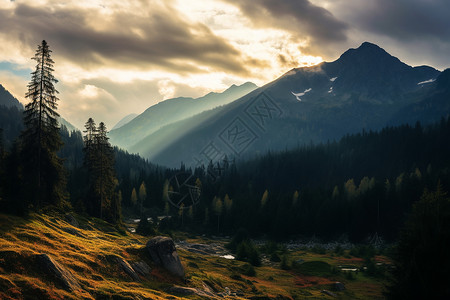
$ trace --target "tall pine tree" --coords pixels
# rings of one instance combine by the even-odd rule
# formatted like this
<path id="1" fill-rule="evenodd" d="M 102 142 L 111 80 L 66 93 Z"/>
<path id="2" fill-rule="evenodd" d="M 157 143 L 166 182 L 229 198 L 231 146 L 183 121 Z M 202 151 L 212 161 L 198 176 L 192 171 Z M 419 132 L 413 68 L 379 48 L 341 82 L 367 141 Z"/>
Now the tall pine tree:
<path id="1" fill-rule="evenodd" d="M 31 101 L 25 106 L 24 115 L 24 122 L 25 128 L 21 135 L 21 153 L 23 165 L 23 176 L 25 187 L 25 199 L 33 203 L 36 209 L 40 207 L 45 203 L 59 205 L 64 198 L 65 186 L 65 177 L 62 158 L 61 160 L 56 154 L 62 145 L 57 118 L 59 115 L 56 111 L 58 98 L 56 95 L 58 92 L 53 85 L 59 81 L 52 75 L 54 61 L 50 58 L 51 52 L 45 39 L 38 47 L 35 55 L 32 59 L 36 61 L 36 70 L 31 73 L 32 77 L 28 87 L 28 91 L 25 96 Z"/>

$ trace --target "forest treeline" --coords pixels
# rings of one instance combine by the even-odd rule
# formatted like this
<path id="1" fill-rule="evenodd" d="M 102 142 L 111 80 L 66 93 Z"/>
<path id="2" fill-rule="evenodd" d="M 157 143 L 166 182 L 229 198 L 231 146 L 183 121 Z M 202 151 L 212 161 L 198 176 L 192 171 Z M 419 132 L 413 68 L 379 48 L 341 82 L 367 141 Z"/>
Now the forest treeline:
<path id="1" fill-rule="evenodd" d="M 201 204 L 196 207 L 195 220 L 197 226 L 206 220 L 205 211 L 209 213 L 208 222 L 216 223 L 218 218 L 214 217 L 214 197 L 221 199 L 232 198 L 232 205 L 230 209 L 221 211 L 223 232 L 231 233 L 240 228 L 245 228 L 253 234 L 285 239 L 292 236 L 317 237 L 329 239 L 336 239 L 344 235 L 357 242 L 376 235 L 391 241 L 397 237 L 398 230 L 403 223 L 414 202 L 420 198 L 425 189 L 435 190 L 439 181 L 444 191 L 450 188 L 450 139 L 450 117 L 436 124 L 425 128 L 418 123 L 414 126 L 407 125 L 386 128 L 378 132 L 363 132 L 359 134 L 345 136 L 340 141 L 317 145 L 311 145 L 280 153 L 269 153 L 253 160 L 242 162 L 237 165 L 226 168 L 218 179 L 207 175 L 221 170 L 220 164 L 194 170 L 203 184 Z"/>
<path id="2" fill-rule="evenodd" d="M 440 181 L 443 190 L 450 190 L 450 140 L 450 117 L 428 127 L 406 125 L 386 128 L 378 132 L 364 132 L 343 137 L 340 141 L 317 145 L 310 145 L 279 153 L 268 153 L 252 160 L 234 162 L 230 159 L 187 170 L 183 165 L 177 169 L 169 169 L 153 165 L 137 155 L 133 155 L 117 148 L 113 148 L 115 184 L 114 192 L 122 208 L 129 215 L 153 217 L 164 215 L 173 215 L 162 224 L 169 229 L 181 229 L 201 233 L 222 234 L 231 235 L 240 228 L 244 228 L 254 235 L 282 239 L 298 236 L 336 239 L 345 236 L 354 241 L 361 241 L 376 234 L 387 240 L 395 240 L 398 232 L 412 206 L 421 196 L 425 189 L 435 190 Z M 69 133 L 64 126 L 60 132 L 64 145 L 58 153 L 63 159 L 67 177 L 67 200 L 78 212 L 88 212 L 99 217 L 101 211 L 94 206 L 93 192 L 89 188 L 88 166 L 84 163 L 86 155 L 82 132 L 76 131 Z M 201 185 L 201 195 L 197 204 L 181 210 L 169 204 L 163 192 L 165 186 L 174 175 L 181 172 L 191 172 Z M 13 194 L 12 203 L 18 203 L 14 191 L 22 191 L 15 166 L 20 159 L 12 146 L 9 150 L 2 146 L 2 184 L 0 195 L 4 202 Z"/>
<path id="3" fill-rule="evenodd" d="M 191 169 L 181 164 L 180 168 L 170 169 L 154 165 L 138 156 L 113 147 L 108 140 L 106 125 L 102 122 L 97 126 L 91 117 L 86 123 L 84 132 L 76 131 L 69 132 L 64 126 L 58 127 L 56 121 L 56 91 L 52 85 L 47 91 L 40 91 L 39 76 L 51 76 L 52 61 L 48 60 L 42 65 L 42 58 L 51 53 L 44 41 L 36 53 L 37 71 L 33 73 L 27 96 L 31 100 L 25 109 L 23 121 L 14 119 L 9 126 L 0 131 L 0 199 L 2 211 L 24 214 L 30 209 L 38 210 L 47 205 L 53 205 L 98 217 L 120 225 L 123 212 L 129 217 L 147 217 L 168 216 L 160 225 L 161 229 L 181 229 L 201 233 L 222 234 L 231 235 L 242 227 L 252 235 L 280 239 L 303 236 L 330 239 L 346 237 L 354 241 L 361 241 L 369 237 L 380 236 L 387 240 L 394 240 L 406 215 L 425 190 L 435 190 L 439 182 L 444 190 L 450 189 L 450 142 L 450 118 L 444 118 L 433 126 L 422 127 L 419 122 L 414 126 L 389 127 L 377 132 L 365 131 L 359 134 L 348 135 L 337 141 L 316 145 L 309 145 L 278 153 L 268 153 L 251 160 L 235 162 L 235 158 L 227 158 Z M 182 172 L 192 174 L 196 186 L 202 191 L 196 205 L 171 205 L 168 193 L 174 189 L 172 177 Z M 39 107 L 43 108 L 45 118 L 39 119 Z M 14 132 L 21 134 L 13 142 Z M 56 82 L 52 76 L 47 82 Z M 43 99 L 45 106 L 38 105 Z M 50 69 L 41 71 L 42 66 Z"/>

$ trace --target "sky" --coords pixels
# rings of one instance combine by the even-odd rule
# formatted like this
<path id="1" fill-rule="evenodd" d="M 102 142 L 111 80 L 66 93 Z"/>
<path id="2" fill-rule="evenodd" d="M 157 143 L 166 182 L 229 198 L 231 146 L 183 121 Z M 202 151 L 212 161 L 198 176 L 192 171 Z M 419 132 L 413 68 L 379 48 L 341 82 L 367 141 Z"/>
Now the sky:
<path id="1" fill-rule="evenodd" d="M 309 66 L 325 61 L 334 61 L 347 49 L 356 48 L 365 41 L 375 43 L 411 66 L 429 65 L 441 70 L 450 67 L 450 2 L 446 0 L 147 0 L 0 0 L 0 83 L 24 104 L 29 100 L 24 98 L 35 62 L 30 59 L 43 39 L 48 42 L 55 62 L 54 75 L 59 81 L 56 85 L 60 98 L 58 112 L 66 119 L 80 129 L 90 116 L 98 123 L 102 121 L 111 129 L 122 117 L 132 113 L 141 113 L 147 108 L 163 100 L 178 96 L 199 97 L 211 91 L 221 92 L 231 85 L 251 81 L 261 86 L 275 79 L 295 67 Z"/>

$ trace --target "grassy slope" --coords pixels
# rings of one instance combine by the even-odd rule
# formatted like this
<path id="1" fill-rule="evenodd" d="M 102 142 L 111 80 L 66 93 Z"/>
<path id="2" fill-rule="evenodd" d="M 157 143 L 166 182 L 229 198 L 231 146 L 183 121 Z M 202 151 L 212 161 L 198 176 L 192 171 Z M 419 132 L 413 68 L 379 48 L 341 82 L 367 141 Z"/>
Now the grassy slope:
<path id="1" fill-rule="evenodd" d="M 27 219 L 0 214 L 0 299 L 27 299 L 31 298 L 54 299 L 180 299 L 167 293 L 167 289 L 173 285 L 189 286 L 203 289 L 205 283 L 217 293 L 223 292 L 225 288 L 242 293 L 244 299 L 259 296 L 274 297 L 281 296 L 293 299 L 331 299 L 332 297 L 322 294 L 323 289 L 331 290 L 330 285 L 336 281 L 344 282 L 347 288 L 344 292 L 336 292 L 338 299 L 382 299 L 382 288 L 383 282 L 359 273 L 354 280 L 347 280 L 343 273 L 312 274 L 306 275 L 296 270 L 281 270 L 278 264 L 265 264 L 261 267 L 256 268 L 256 277 L 242 275 L 243 262 L 191 253 L 184 250 L 177 250 L 186 270 L 186 282 L 176 278 L 153 265 L 144 248 L 147 238 L 129 233 L 122 233 L 101 220 L 76 217 L 83 229 L 77 229 L 84 237 L 66 233 L 63 228 L 71 227 L 60 214 L 53 212 L 40 215 L 33 214 Z M 35 260 L 35 254 L 47 253 L 71 272 L 81 285 L 81 289 L 70 293 L 46 275 L 38 266 Z M 341 265 L 362 266 L 361 259 L 351 259 L 324 254 L 321 255 L 303 251 L 289 252 L 291 260 L 323 261 L 333 266 Z M 153 268 L 151 274 L 145 278 L 141 276 L 141 282 L 133 282 L 114 260 L 118 256 L 128 261 L 144 260 Z M 187 240 L 191 242 L 210 242 L 206 240 Z M 191 300 L 199 296 L 189 296 Z"/>

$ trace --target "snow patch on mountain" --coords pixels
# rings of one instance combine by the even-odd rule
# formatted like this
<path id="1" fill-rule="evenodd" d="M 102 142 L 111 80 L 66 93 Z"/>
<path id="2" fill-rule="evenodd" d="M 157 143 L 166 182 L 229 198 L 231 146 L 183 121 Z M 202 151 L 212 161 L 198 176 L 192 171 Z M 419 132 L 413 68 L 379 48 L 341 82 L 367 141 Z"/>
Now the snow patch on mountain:
<path id="1" fill-rule="evenodd" d="M 431 79 L 427 80 L 417 83 L 417 85 L 419 85 L 431 83 L 435 81 L 437 79 Z"/>
<path id="2" fill-rule="evenodd" d="M 300 97 L 304 96 L 304 95 L 312 90 L 312 88 L 307 88 L 309 89 L 304 90 L 304 92 L 299 93 L 295 93 L 291 91 L 291 93 L 295 96 L 298 101 L 302 101 Z"/>

